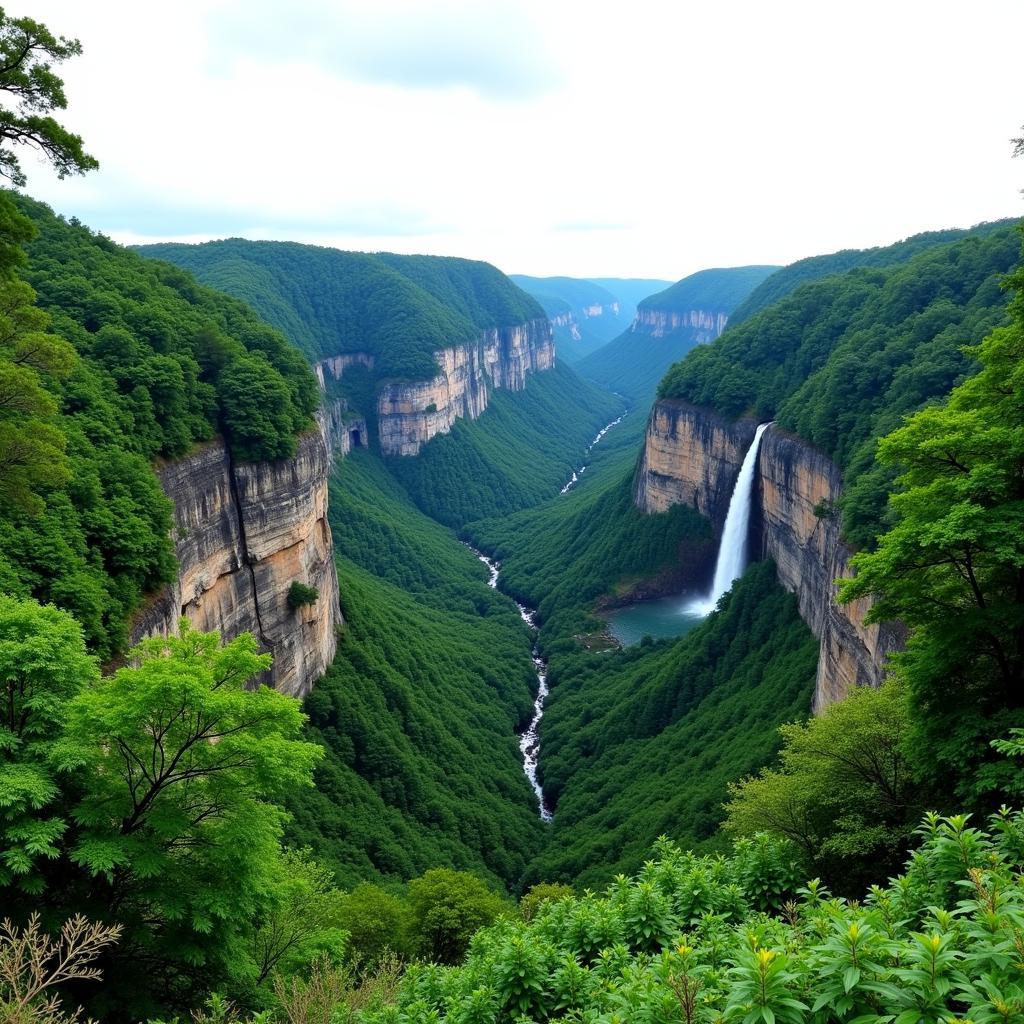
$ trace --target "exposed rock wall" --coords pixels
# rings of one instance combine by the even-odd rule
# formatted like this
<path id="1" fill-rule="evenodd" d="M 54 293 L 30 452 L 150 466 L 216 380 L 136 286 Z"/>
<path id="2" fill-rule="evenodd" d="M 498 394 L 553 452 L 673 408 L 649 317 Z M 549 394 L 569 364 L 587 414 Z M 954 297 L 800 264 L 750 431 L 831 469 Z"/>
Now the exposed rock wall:
<path id="1" fill-rule="evenodd" d="M 326 387 L 326 377 L 330 376 L 337 380 L 342 378 L 346 369 L 351 366 L 360 365 L 372 370 L 375 364 L 374 354 L 362 352 L 356 352 L 337 355 L 321 360 L 315 364 L 314 370 L 322 390 Z"/>
<path id="2" fill-rule="evenodd" d="M 441 372 L 429 381 L 384 384 L 377 396 L 378 431 L 381 452 L 386 455 L 416 455 L 424 443 L 438 434 L 448 432 L 458 417 L 476 418 L 486 409 L 492 388 L 524 389 L 528 373 L 551 369 L 555 356 L 551 325 L 547 319 L 538 319 L 516 326 L 486 331 L 474 342 L 441 350 L 434 354 Z"/>
<path id="3" fill-rule="evenodd" d="M 677 504 L 689 505 L 711 520 L 720 534 L 726 515 L 730 496 L 743 457 L 753 438 L 756 426 L 752 421 L 742 420 L 733 423 L 708 411 L 674 399 L 663 399 L 655 404 L 649 420 L 641 465 L 635 482 L 635 504 L 646 513 L 662 512 Z"/>
<path id="4" fill-rule="evenodd" d="M 817 711 L 842 698 L 854 684 L 880 685 L 887 656 L 904 643 L 903 631 L 897 624 L 865 625 L 864 620 L 871 603 L 867 600 L 839 606 L 833 580 L 849 574 L 851 552 L 841 540 L 839 514 L 829 514 L 842 492 L 841 474 L 828 457 L 802 440 L 774 427 L 765 434 L 759 453 L 754 524 L 760 553 L 775 560 L 781 585 L 797 595 L 801 615 L 821 642 L 814 706 Z M 647 512 L 660 512 L 674 504 L 687 503 L 711 519 L 720 535 L 742 459 L 753 438 L 755 424 L 751 420 L 729 421 L 713 412 L 676 400 L 661 400 L 653 408 L 635 488 L 636 506 Z"/>
<path id="5" fill-rule="evenodd" d="M 592 304 L 581 308 L 580 311 L 583 317 L 588 319 L 606 315 L 618 316 L 620 309 L 618 301 L 604 305 L 602 304 Z"/>
<path id="6" fill-rule="evenodd" d="M 356 447 L 368 447 L 368 428 L 365 418 L 348 410 L 346 402 L 340 399 L 326 399 L 317 413 L 317 423 L 327 449 L 328 458 L 332 462 L 337 457 L 343 457 Z"/>
<path id="7" fill-rule="evenodd" d="M 728 321 L 728 316 L 725 312 L 694 309 L 683 311 L 670 311 L 647 307 L 638 309 L 631 331 L 647 334 L 653 337 L 662 337 L 671 332 L 688 327 L 699 331 L 698 342 L 708 342 L 714 340 L 724 331 Z"/>
<path id="8" fill-rule="evenodd" d="M 559 329 L 563 328 L 567 329 L 572 340 L 578 341 L 581 340 L 581 336 L 578 324 L 573 313 L 569 312 L 550 317 L 550 323 L 553 329 Z"/>
<path id="9" fill-rule="evenodd" d="M 765 434 L 759 454 L 758 474 L 761 553 L 775 560 L 781 585 L 797 595 L 802 617 L 821 642 L 813 707 L 817 711 L 843 698 L 854 685 L 881 685 L 888 656 L 903 646 L 906 634 L 897 624 L 864 624 L 872 602 L 867 598 L 843 605 L 836 603 L 837 579 L 851 575 L 849 562 L 852 552 L 842 541 L 840 517 L 835 507 L 842 493 L 842 477 L 836 465 L 823 453 L 802 440 L 775 427 Z"/>
<path id="10" fill-rule="evenodd" d="M 235 465 L 222 441 L 211 442 L 158 470 L 161 485 L 175 505 L 174 537 L 179 567 L 178 578 L 152 601 L 135 623 L 131 641 L 176 632 L 182 615 L 203 631 L 218 630 L 227 641 L 248 630 L 275 659 L 265 681 L 286 693 L 302 697 L 329 665 L 337 649 L 336 627 L 342 622 L 331 534 L 327 519 L 327 480 L 331 464 L 325 434 L 318 428 L 301 436 L 295 457 L 273 462 Z M 314 603 L 293 610 L 288 603 L 288 591 L 295 580 L 316 588 L 320 595 Z"/>

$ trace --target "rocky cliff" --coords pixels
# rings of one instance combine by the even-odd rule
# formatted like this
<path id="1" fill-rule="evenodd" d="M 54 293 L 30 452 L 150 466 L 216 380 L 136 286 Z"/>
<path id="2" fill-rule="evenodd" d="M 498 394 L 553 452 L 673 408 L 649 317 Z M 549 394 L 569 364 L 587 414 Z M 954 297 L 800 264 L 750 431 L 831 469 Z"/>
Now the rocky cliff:
<path id="1" fill-rule="evenodd" d="M 864 625 L 870 602 L 865 600 L 848 605 L 837 604 L 835 579 L 849 574 L 850 551 L 842 541 L 840 522 L 835 506 L 842 492 L 841 474 L 828 457 L 800 439 L 773 427 L 765 434 L 759 454 L 754 524 L 756 549 L 776 562 L 781 585 L 797 595 L 801 614 L 821 643 L 814 703 L 815 711 L 841 699 L 854 684 L 880 685 L 887 656 L 902 645 L 905 636 L 897 624 Z M 688 503 L 712 520 L 720 534 L 739 467 L 756 429 L 752 420 L 731 422 L 710 411 L 676 400 L 661 400 L 653 409 L 634 495 L 637 506 L 647 512 L 657 512 L 679 503 Z"/>
<path id="2" fill-rule="evenodd" d="M 157 469 L 161 485 L 175 505 L 174 537 L 179 568 L 178 579 L 152 601 L 135 623 L 131 641 L 176 632 L 181 615 L 202 630 L 218 630 L 226 640 L 248 630 L 275 659 L 265 681 L 282 691 L 302 697 L 325 670 L 334 656 L 341 617 L 338 586 L 327 514 L 327 480 L 330 467 L 328 417 L 319 428 L 303 435 L 293 459 L 236 465 L 221 440 L 206 444 L 188 456 Z M 315 602 L 293 609 L 288 602 L 289 588 L 295 581 L 317 588 L 319 595 Z M 332 442 L 340 449 L 347 429 Z"/>
<path id="3" fill-rule="evenodd" d="M 406 383 L 386 383 L 378 393 L 377 408 L 378 430 L 381 452 L 385 455 L 416 455 L 424 443 L 438 434 L 448 432 L 458 417 L 476 418 L 486 409 L 492 388 L 523 389 L 529 373 L 550 369 L 554 364 L 555 353 L 550 322 L 546 319 L 536 319 L 516 326 L 485 331 L 474 342 L 441 350 L 434 354 L 441 371 L 432 380 Z"/>
<path id="4" fill-rule="evenodd" d="M 639 308 L 630 330 L 657 338 L 683 328 L 697 329 L 699 342 L 709 342 L 717 338 L 724 330 L 728 321 L 728 316 L 725 312 L 696 309 L 681 311 L 666 310 L 648 307 Z"/>
<path id="5" fill-rule="evenodd" d="M 656 403 L 649 419 L 644 450 L 635 485 L 635 504 L 645 513 L 658 513 L 678 504 L 688 504 L 711 520 L 720 534 L 723 525 L 733 485 L 745 452 L 754 437 L 755 423 L 743 420 L 734 423 L 678 400 L 666 399 Z"/>

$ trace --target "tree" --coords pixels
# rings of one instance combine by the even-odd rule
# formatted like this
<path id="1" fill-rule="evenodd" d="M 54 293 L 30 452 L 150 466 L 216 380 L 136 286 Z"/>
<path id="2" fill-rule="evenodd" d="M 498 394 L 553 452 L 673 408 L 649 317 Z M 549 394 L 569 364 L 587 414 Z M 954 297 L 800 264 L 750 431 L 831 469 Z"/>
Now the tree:
<path id="1" fill-rule="evenodd" d="M 66 109 L 67 103 L 62 80 L 53 72 L 52 65 L 81 54 L 82 48 L 78 40 L 54 36 L 45 25 L 26 17 L 12 18 L 0 10 L 0 91 L 11 97 L 12 108 L 0 107 L 0 173 L 20 188 L 27 183 L 19 159 L 10 147 L 27 147 L 39 151 L 52 164 L 60 178 L 97 169 L 99 165 L 96 159 L 84 151 L 81 137 L 70 132 L 50 116 L 52 111 Z"/>
<path id="2" fill-rule="evenodd" d="M 411 881 L 408 887 L 409 924 L 413 947 L 419 954 L 435 963 L 456 964 L 464 954 L 473 935 L 509 909 L 508 903 L 473 874 L 444 868 L 436 868 Z"/>
<path id="3" fill-rule="evenodd" d="M 98 665 L 86 652 L 81 628 L 71 615 L 52 606 L 0 595 L 0 890 L 38 896 L 44 884 L 39 864 L 59 858 L 61 839 L 69 825 L 57 802 L 61 790 L 49 760 L 64 726 L 70 702 L 81 689 L 95 683 L 99 677 Z"/>
<path id="4" fill-rule="evenodd" d="M 910 726 L 903 692 L 894 680 L 879 689 L 857 688 L 843 701 L 807 722 L 783 726 L 779 765 L 730 786 L 725 830 L 746 837 L 765 831 L 788 839 L 802 854 L 805 868 L 853 891 L 886 871 L 896 871 L 903 861 L 920 813 L 917 790 L 900 747 Z"/>
<path id="5" fill-rule="evenodd" d="M 253 637 L 247 633 L 222 647 L 218 635 L 196 632 L 183 619 L 180 637 L 145 641 L 130 654 L 136 664 L 97 681 L 77 695 L 68 708 L 64 734 L 52 757 L 66 781 L 74 780 L 84 793 L 72 811 L 77 831 L 67 857 L 87 878 L 93 917 L 109 915 L 125 927 L 124 943 L 115 956 L 128 960 L 134 970 L 108 971 L 108 992 L 116 991 L 116 980 L 146 965 L 150 994 L 169 1002 L 190 1002 L 194 986 L 247 988 L 256 982 L 265 962 L 285 955 L 274 940 L 257 938 L 259 925 L 280 914 L 291 898 L 281 887 L 284 874 L 280 851 L 286 792 L 310 783 L 321 748 L 297 738 L 304 720 L 297 700 L 264 686 L 251 690 L 246 685 L 269 665 L 269 655 L 259 655 Z"/>
<path id="6" fill-rule="evenodd" d="M 1022 796 L 1022 781 L 1007 763 L 994 761 L 988 741 L 1018 724 L 1024 698 L 1024 438 L 1024 269 L 1018 269 L 1007 281 L 1019 291 L 1010 308 L 1013 322 L 992 332 L 972 353 L 980 360 L 982 370 L 951 391 L 947 404 L 924 409 L 879 443 L 878 460 L 904 469 L 889 503 L 897 524 L 880 538 L 877 550 L 854 558 L 855 577 L 840 586 L 844 602 L 870 595 L 876 599 L 869 621 L 899 619 L 912 629 L 907 649 L 895 662 L 906 683 L 916 723 L 912 743 L 915 761 L 939 779 L 947 779 L 959 798 L 975 807 Z"/>

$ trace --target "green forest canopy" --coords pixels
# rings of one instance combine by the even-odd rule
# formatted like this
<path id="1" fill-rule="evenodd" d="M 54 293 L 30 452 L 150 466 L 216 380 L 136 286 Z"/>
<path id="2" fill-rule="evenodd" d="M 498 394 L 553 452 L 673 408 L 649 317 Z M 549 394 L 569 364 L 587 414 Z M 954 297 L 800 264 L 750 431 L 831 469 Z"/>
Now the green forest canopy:
<path id="1" fill-rule="evenodd" d="M 289 242 L 252 242 L 240 238 L 194 245 L 168 243 L 139 247 L 139 251 L 189 269 L 203 282 L 244 301 L 285 334 L 313 360 L 348 352 L 367 352 L 376 356 L 378 377 L 401 380 L 430 378 L 438 372 L 433 355 L 436 350 L 473 340 L 485 329 L 509 327 L 545 315 L 541 307 L 490 264 L 458 258 L 359 253 Z"/>

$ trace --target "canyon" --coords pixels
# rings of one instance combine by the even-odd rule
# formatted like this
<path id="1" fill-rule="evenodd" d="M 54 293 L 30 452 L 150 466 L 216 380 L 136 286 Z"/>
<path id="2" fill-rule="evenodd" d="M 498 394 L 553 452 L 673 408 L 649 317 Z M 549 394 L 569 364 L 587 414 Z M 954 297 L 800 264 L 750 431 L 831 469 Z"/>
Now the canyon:
<path id="1" fill-rule="evenodd" d="M 902 647 L 906 635 L 897 623 L 865 623 L 872 602 L 866 599 L 840 606 L 835 579 L 850 575 L 849 562 L 853 552 L 843 541 L 837 503 L 842 493 L 842 477 L 836 465 L 823 453 L 797 437 L 774 426 L 765 433 L 758 456 L 752 525 L 755 551 L 775 562 L 780 584 L 797 596 L 800 614 L 821 644 L 813 704 L 816 712 L 843 698 L 854 685 L 880 686 L 888 656 Z M 652 412 L 634 490 L 635 505 L 647 514 L 661 512 L 675 504 L 687 503 L 711 520 L 720 535 L 733 485 L 757 427 L 753 420 L 729 421 L 717 413 L 670 398 L 657 402 Z"/>

